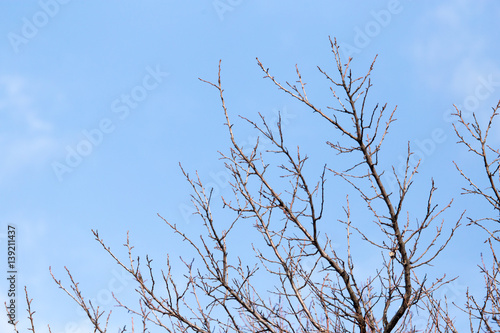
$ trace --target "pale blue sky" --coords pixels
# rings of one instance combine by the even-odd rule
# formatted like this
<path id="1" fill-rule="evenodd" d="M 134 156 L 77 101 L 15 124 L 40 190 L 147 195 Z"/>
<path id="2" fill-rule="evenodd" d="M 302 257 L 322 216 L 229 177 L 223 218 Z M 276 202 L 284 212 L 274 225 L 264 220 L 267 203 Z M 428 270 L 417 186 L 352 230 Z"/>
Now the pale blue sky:
<path id="1" fill-rule="evenodd" d="M 335 163 L 335 155 L 321 157 L 326 150 L 321 146 L 331 131 L 308 110 L 264 80 L 254 58 L 258 57 L 280 81 L 294 81 L 294 67 L 297 63 L 308 86 L 311 99 L 321 105 L 329 103 L 326 82 L 316 69 L 317 65 L 334 72 L 328 37 L 333 36 L 355 59 L 352 67 L 361 74 L 376 54 L 380 54 L 373 75 L 373 101 L 399 107 L 385 162 L 398 164 L 409 140 L 420 151 L 423 162 L 416 184 L 415 203 L 424 196 L 418 189 L 428 188 L 430 176 L 435 179 L 441 204 L 455 196 L 457 203 L 447 216 L 450 225 L 465 207 L 476 217 L 485 206 L 472 207 L 472 200 L 458 196 L 462 182 L 451 165 L 452 158 L 471 164 L 462 148 L 456 146 L 448 116 L 454 103 L 479 113 L 482 120 L 500 97 L 499 37 L 500 5 L 493 1 L 442 1 L 423 4 L 415 1 L 293 1 L 198 0 L 194 1 L 4 1 L 0 3 L 0 150 L 4 159 L 0 167 L 0 224 L 3 244 L 8 223 L 18 225 L 19 292 L 27 284 L 40 327 L 50 323 L 59 333 L 85 321 L 72 301 L 58 289 L 48 273 L 49 264 L 63 281 L 65 264 L 74 274 L 87 296 L 94 299 L 112 289 L 131 288 L 131 281 L 116 279 L 118 269 L 95 242 L 89 229 L 95 228 L 119 253 L 128 229 L 139 253 L 150 253 L 160 267 L 167 252 L 177 258 L 183 245 L 168 230 L 156 213 L 195 233 L 200 223 L 190 215 L 190 188 L 178 168 L 179 161 L 190 173 L 196 171 L 221 194 L 230 196 L 217 150 L 227 151 L 228 140 L 217 91 L 197 79 L 216 80 L 218 59 L 222 59 L 222 74 L 228 107 L 234 118 L 240 114 L 256 119 L 258 111 L 273 120 L 279 110 L 287 116 L 286 130 L 292 143 L 301 143 L 313 161 Z M 479 260 L 482 232 L 464 227 L 435 269 L 453 276 L 466 272 L 456 262 L 465 263 L 468 271 L 474 271 Z M 463 275 L 446 296 L 462 298 L 468 275 Z M 255 134 L 235 121 L 240 142 L 251 144 Z M 339 185 L 331 197 L 343 200 L 348 189 Z M 68 157 L 70 150 L 88 155 L 82 158 Z M 85 133 L 95 133 L 90 147 Z M 339 201 L 334 209 L 340 211 L 343 202 Z M 3 286 L 0 299 L 6 298 Z M 26 324 L 24 311 L 21 324 Z"/>

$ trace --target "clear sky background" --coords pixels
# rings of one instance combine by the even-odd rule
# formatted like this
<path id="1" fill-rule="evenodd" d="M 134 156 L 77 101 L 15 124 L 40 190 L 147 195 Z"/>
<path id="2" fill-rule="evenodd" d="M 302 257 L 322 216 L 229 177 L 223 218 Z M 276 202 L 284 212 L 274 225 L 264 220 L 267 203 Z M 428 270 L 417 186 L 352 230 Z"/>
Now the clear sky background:
<path id="1" fill-rule="evenodd" d="M 76 304 L 57 287 L 50 277 L 48 267 L 68 285 L 63 266 L 70 268 L 86 296 L 109 308 L 109 290 L 125 298 L 134 287 L 92 237 L 90 229 L 94 227 L 117 253 L 126 254 L 122 246 L 128 229 L 138 254 L 149 253 L 160 269 L 168 252 L 173 257 L 190 254 L 184 245 L 170 232 L 157 213 L 195 235 L 201 223 L 191 215 L 190 187 L 180 172 L 179 161 L 192 175 L 196 169 L 217 194 L 231 195 L 217 150 L 226 151 L 229 143 L 217 91 L 197 79 L 216 80 L 218 60 L 222 58 L 222 73 L 228 108 L 234 119 L 238 113 L 257 120 L 258 111 L 273 121 L 279 110 L 285 117 L 284 128 L 292 144 L 300 143 L 311 158 L 312 174 L 318 175 L 324 159 L 333 166 L 336 158 L 332 151 L 323 149 L 326 138 L 332 140 L 333 131 L 308 110 L 266 81 L 256 63 L 257 56 L 280 81 L 294 81 L 295 63 L 300 67 L 312 101 L 321 106 L 329 104 L 326 82 L 316 69 L 317 64 L 335 74 L 328 36 L 335 37 L 354 60 L 353 69 L 362 75 L 375 55 L 380 54 L 372 76 L 374 87 L 371 101 L 398 105 L 397 121 L 390 133 L 385 162 L 399 165 L 409 140 L 423 161 L 409 208 L 422 206 L 432 176 L 439 189 L 436 200 L 442 204 L 455 197 L 455 204 L 445 218 L 450 227 L 464 208 L 473 218 L 494 213 L 478 199 L 459 197 L 460 187 L 465 185 L 452 166 L 453 158 L 474 171 L 474 161 L 456 143 L 448 115 L 456 104 L 485 120 L 500 97 L 499 35 L 500 5 L 494 1 L 441 1 L 421 3 L 416 1 L 249 1 L 245 0 L 145 1 L 1 1 L 0 6 L 0 187 L 1 268 L 6 266 L 6 226 L 17 225 L 18 258 L 18 292 L 27 284 L 40 329 L 49 323 L 55 332 L 87 331 L 87 325 Z M 481 291 L 482 280 L 477 274 L 484 234 L 471 227 L 463 227 L 431 272 L 461 277 L 442 294 L 462 304 L 467 284 Z M 337 219 L 349 187 L 331 176 L 332 217 Z M 240 143 L 251 144 L 256 134 L 238 120 L 235 127 Z M 27 325 L 21 293 L 18 310 L 23 328 Z M 1 282 L 0 300 L 6 299 L 6 281 Z M 370 270 L 368 256 L 358 258 Z M 118 320 L 129 317 L 116 309 Z M 2 319 L 0 330 L 7 332 L 7 326 Z M 493 143 L 500 144 L 496 131 Z M 475 174 L 481 175 L 477 164 Z"/>

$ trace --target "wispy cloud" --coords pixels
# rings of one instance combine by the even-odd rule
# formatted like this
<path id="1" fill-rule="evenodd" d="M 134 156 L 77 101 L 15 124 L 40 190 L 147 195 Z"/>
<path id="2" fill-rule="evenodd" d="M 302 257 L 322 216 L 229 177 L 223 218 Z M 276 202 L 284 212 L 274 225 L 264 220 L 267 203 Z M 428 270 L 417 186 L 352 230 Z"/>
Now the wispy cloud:
<path id="1" fill-rule="evenodd" d="M 486 54 L 492 54 L 487 50 L 492 44 L 482 32 L 480 28 L 470 29 L 475 24 L 465 24 L 479 19 L 484 11 L 489 9 L 477 2 L 459 1 L 447 1 L 434 7 L 421 17 L 421 21 L 417 23 L 419 31 L 423 31 L 415 40 L 412 47 L 414 58 L 424 70 L 420 71 L 425 82 L 431 87 L 440 91 L 445 91 L 456 96 L 468 95 L 477 86 L 479 78 L 485 78 L 491 74 L 498 77 L 500 73 L 500 67 Z"/>
<path id="2" fill-rule="evenodd" d="M 44 164 L 47 159 L 55 148 L 56 144 L 53 134 L 53 127 L 52 123 L 44 119 L 37 101 L 37 97 L 32 88 L 28 80 L 20 76 L 0 76 L 0 151 L 2 151 L 3 159 L 2 166 L 0 166 L 0 181 L 17 173 L 28 168 L 38 167 Z"/>

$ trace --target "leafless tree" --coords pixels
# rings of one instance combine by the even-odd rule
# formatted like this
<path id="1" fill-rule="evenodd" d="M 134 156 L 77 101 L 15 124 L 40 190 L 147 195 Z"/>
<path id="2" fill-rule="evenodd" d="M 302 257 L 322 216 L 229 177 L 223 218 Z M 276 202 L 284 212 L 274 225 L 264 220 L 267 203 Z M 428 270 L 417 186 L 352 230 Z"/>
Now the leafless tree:
<path id="1" fill-rule="evenodd" d="M 480 268 L 484 277 L 485 287 L 485 294 L 483 299 L 479 300 L 467 291 L 467 301 L 464 309 L 469 315 L 471 327 L 476 327 L 476 332 L 500 332 L 500 264 L 494 249 L 500 245 L 500 233 L 499 226 L 500 220 L 500 181 L 499 177 L 500 155 L 500 150 L 489 144 L 489 135 L 494 131 L 493 127 L 495 119 L 499 115 L 500 101 L 493 109 L 485 127 L 481 126 L 476 114 L 472 113 L 472 123 L 468 122 L 462 111 L 457 108 L 455 115 L 457 122 L 454 126 L 455 132 L 459 140 L 458 143 L 463 145 L 478 159 L 478 163 L 482 164 L 484 171 L 482 178 L 486 178 L 486 187 L 481 186 L 483 179 L 475 179 L 467 174 L 458 164 L 454 162 L 457 169 L 466 180 L 468 184 L 463 193 L 481 197 L 489 203 L 495 211 L 499 212 L 496 217 L 489 216 L 478 218 L 469 218 L 469 225 L 475 225 L 485 230 L 488 236 L 485 242 L 489 245 L 491 260 L 490 269 L 482 257 Z"/>
<path id="2" fill-rule="evenodd" d="M 93 231 L 95 238 L 119 265 L 134 277 L 140 299 L 138 305 L 125 304 L 116 298 L 119 306 L 136 315 L 142 322 L 141 328 L 132 328 L 148 333 L 148 325 L 155 325 L 171 332 L 416 332 L 415 315 L 427 318 L 426 325 L 420 329 L 430 332 L 455 332 L 454 323 L 448 316 L 446 307 L 434 296 L 436 290 L 450 281 L 444 277 L 427 279 L 431 263 L 445 249 L 461 221 L 445 222 L 442 213 L 451 206 L 451 201 L 438 208 L 432 198 L 437 189 L 432 179 L 420 210 L 408 211 L 406 200 L 419 166 L 412 166 L 410 160 L 412 154 L 409 143 L 404 171 L 401 175 L 394 167 L 384 169 L 381 152 L 395 118 L 396 108 L 371 103 L 368 98 L 375 59 L 364 76 L 356 76 L 351 69 L 352 58 L 343 61 L 336 40 L 330 40 L 336 74 L 332 75 L 318 67 L 329 85 L 335 106 L 320 107 L 307 96 L 306 85 L 298 68 L 296 84 L 282 83 L 257 59 L 258 64 L 267 79 L 279 89 L 307 106 L 317 119 L 331 125 L 331 140 L 326 143 L 338 157 L 352 164 L 341 170 L 326 164 L 319 170 L 309 166 L 307 156 L 298 148 L 290 149 L 279 118 L 276 126 L 268 123 L 262 115 L 258 121 L 241 118 L 273 145 L 263 152 L 258 141 L 250 152 L 239 145 L 224 98 L 220 62 L 217 82 L 204 81 L 218 91 L 231 143 L 229 151 L 220 155 L 230 175 L 231 197 L 214 198 L 198 175 L 192 177 L 181 167 L 183 173 L 194 191 L 192 196 L 203 230 L 199 238 L 191 236 L 173 222 L 161 217 L 178 237 L 189 244 L 197 255 L 193 260 L 184 259 L 186 272 L 184 281 L 176 279 L 169 259 L 161 274 L 152 266 L 152 259 L 136 257 L 127 236 L 127 260 L 123 259 L 108 247 L 97 231 Z M 83 309 L 97 332 L 107 332 L 109 315 L 84 298 L 76 282 L 68 270 L 71 288 L 67 289 L 59 279 L 53 278 Z M 338 182 L 346 182 L 364 205 L 352 209 L 353 196 L 346 195 L 342 216 L 332 218 L 329 210 L 337 204 L 328 200 L 330 188 L 325 182 L 329 175 Z M 354 252 L 361 248 L 381 256 L 373 259 L 378 264 L 369 275 L 363 274 L 357 265 L 359 258 Z M 249 248 L 238 239 L 237 230 L 246 229 L 250 223 L 255 234 Z M 397 181 L 396 193 L 390 193 L 383 173 L 392 173 Z M 215 202 L 220 202 L 226 210 L 224 214 L 214 209 Z M 255 261 L 247 259 L 251 253 Z"/>

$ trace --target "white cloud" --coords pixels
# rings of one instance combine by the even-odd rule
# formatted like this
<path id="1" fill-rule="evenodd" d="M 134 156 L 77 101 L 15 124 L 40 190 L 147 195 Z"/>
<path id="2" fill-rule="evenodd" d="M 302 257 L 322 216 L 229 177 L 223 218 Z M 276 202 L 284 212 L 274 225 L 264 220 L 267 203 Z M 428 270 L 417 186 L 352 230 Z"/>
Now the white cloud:
<path id="1" fill-rule="evenodd" d="M 39 109 L 40 107 L 37 103 L 37 94 L 44 92 L 35 90 L 35 85 L 24 78 L 20 76 L 0 76 L 0 151 L 2 151 L 3 157 L 2 165 L 0 168 L 0 181 L 5 179 L 22 170 L 33 167 L 38 167 L 42 165 L 56 147 L 56 143 L 52 133 L 53 127 L 51 123 L 43 118 Z"/>
<path id="2" fill-rule="evenodd" d="M 25 130 L 32 131 L 41 130 L 50 131 L 52 127 L 49 123 L 42 120 L 36 107 L 34 100 L 35 96 L 30 96 L 29 88 L 29 83 L 21 77 L 17 76 L 0 76 L 0 111 L 3 117 L 8 116 L 8 120 L 20 122 Z M 1 94 L 2 90 L 5 94 Z"/>
<path id="3" fill-rule="evenodd" d="M 450 10 L 450 5 L 448 5 L 444 4 L 437 7 L 436 10 L 430 15 L 434 15 L 436 19 L 445 24 L 454 28 L 458 27 L 460 23 L 460 16 L 456 10 Z"/>
<path id="4" fill-rule="evenodd" d="M 412 47 L 414 57 L 421 71 L 424 81 L 429 86 L 441 92 L 445 92 L 457 97 L 469 95 L 476 88 L 479 76 L 485 78 L 491 74 L 500 75 L 500 68 L 487 52 L 489 47 L 494 34 L 486 34 L 473 24 L 488 9 L 476 2 L 460 1 L 448 1 L 432 8 L 418 23 L 419 33 Z"/>

